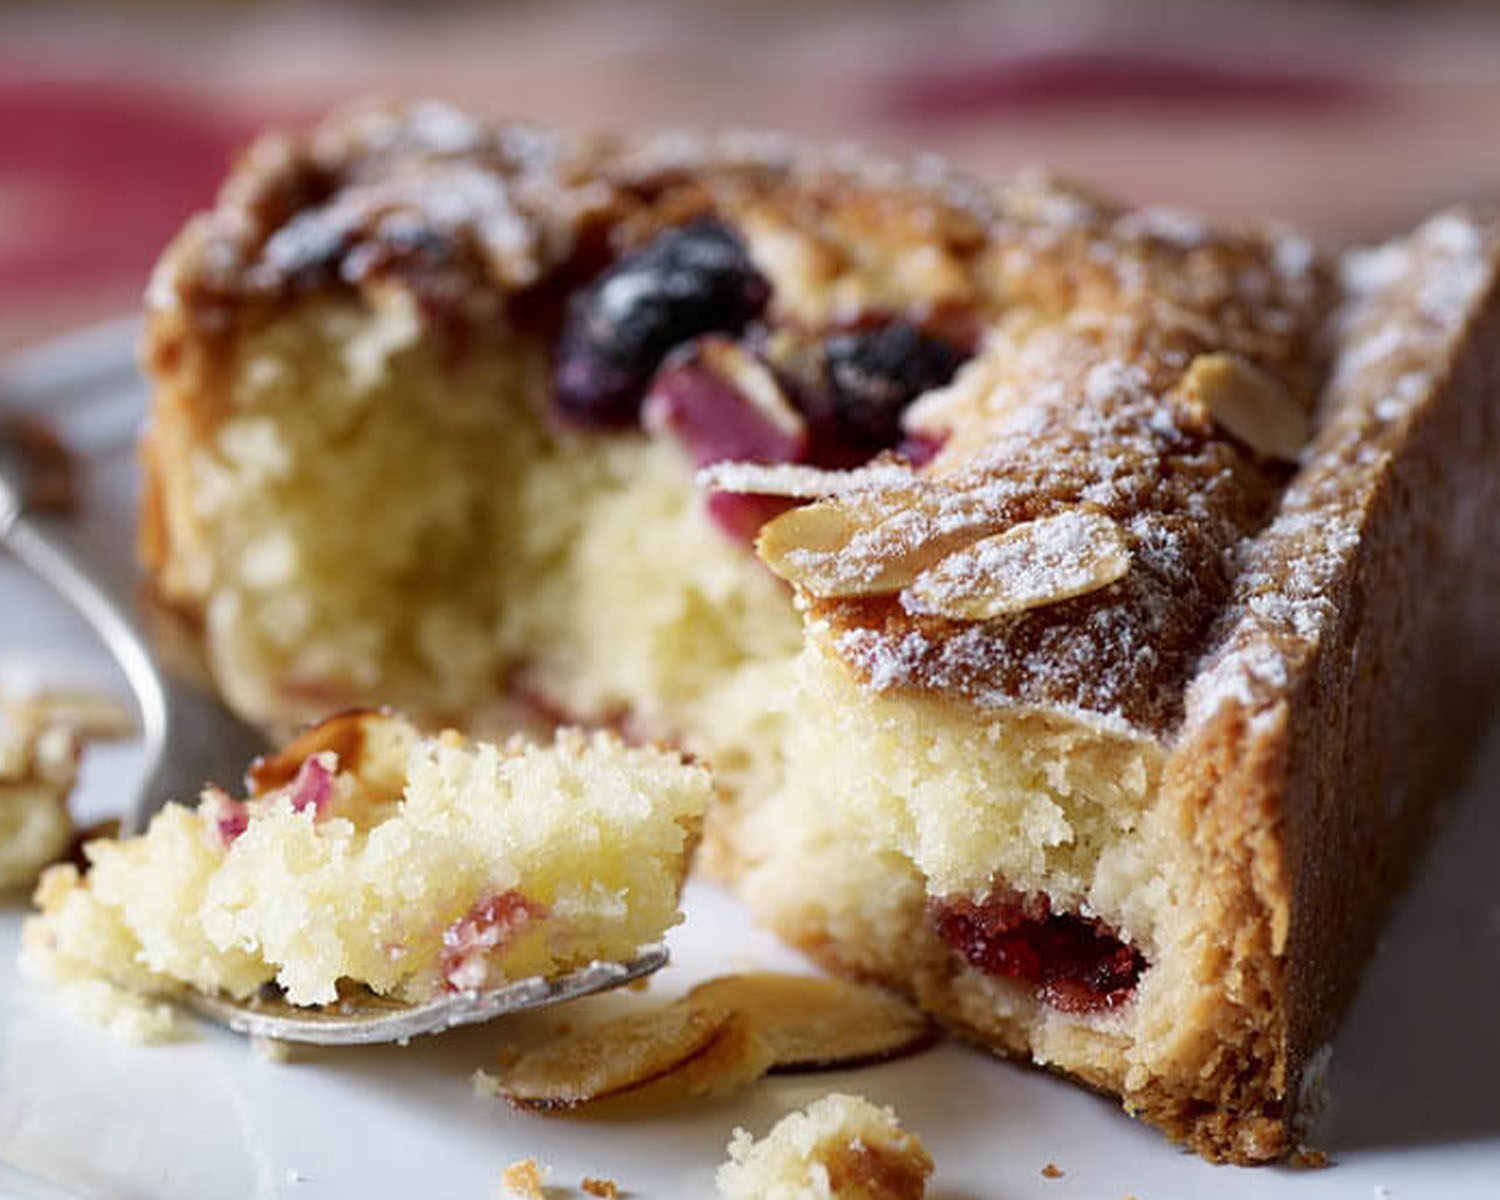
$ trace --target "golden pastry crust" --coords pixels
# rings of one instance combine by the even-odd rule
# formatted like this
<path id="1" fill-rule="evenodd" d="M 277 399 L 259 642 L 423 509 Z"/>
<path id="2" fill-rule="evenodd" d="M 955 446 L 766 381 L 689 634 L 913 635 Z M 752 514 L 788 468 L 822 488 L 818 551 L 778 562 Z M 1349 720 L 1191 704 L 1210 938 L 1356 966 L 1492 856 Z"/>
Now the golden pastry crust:
<path id="1" fill-rule="evenodd" d="M 1280 230 L 1223 233 L 1166 210 L 1127 211 L 1035 176 L 987 189 L 926 163 L 903 166 L 753 135 L 564 138 L 424 107 L 361 111 L 252 148 L 213 212 L 195 219 L 164 259 L 151 288 L 145 360 L 156 384 L 145 461 L 144 555 L 159 594 L 200 625 L 233 700 L 265 721 L 292 705 L 387 701 L 463 716 L 537 665 L 473 650 L 486 627 L 439 623 L 426 665 L 366 683 L 331 670 L 284 680 L 236 641 L 247 591 L 230 595 L 221 477 L 192 464 L 244 460 L 251 494 L 273 493 L 285 448 L 256 449 L 268 422 L 291 422 L 286 402 L 245 424 L 246 395 L 303 393 L 259 378 L 254 348 L 309 329 L 348 360 L 332 400 L 393 406 L 392 393 L 348 384 L 386 369 L 389 344 L 426 355 L 402 388 L 455 465 L 426 478 L 430 492 L 480 466 L 458 466 L 463 441 L 517 448 L 492 477 L 525 471 L 526 454 L 572 456 L 626 480 L 660 467 L 649 437 L 612 449 L 548 434 L 540 418 L 495 430 L 466 406 L 498 377 L 519 392 L 556 337 L 567 298 L 628 248 L 705 213 L 738 231 L 771 287 L 770 320 L 812 334 L 897 313 L 973 349 L 956 377 L 906 410 L 905 429 L 942 446 L 925 466 L 859 471 L 761 529 L 761 557 L 797 589 L 803 653 L 766 581 L 731 555 L 704 568 L 692 594 L 759 615 L 732 631 L 733 708 L 707 706 L 674 675 L 568 692 L 567 681 L 597 666 L 568 642 L 538 688 L 553 708 L 682 737 L 741 794 L 710 823 L 707 846 L 774 928 L 834 967 L 901 987 L 959 1031 L 1121 1095 L 1126 1106 L 1209 1157 L 1261 1162 L 1293 1150 L 1300 1095 L 1442 790 L 1493 700 L 1500 446 L 1493 401 L 1500 369 L 1499 228 L 1491 216 L 1444 215 L 1401 242 L 1334 261 Z M 1025 989 L 976 969 L 938 935 L 932 905 L 981 899 L 992 884 L 1050 897 L 1056 911 L 1098 920 L 1151 963 L 1125 1007 L 1083 1017 L 1051 1012 Z M 474 663 L 478 678 L 430 694 L 399 691 Z M 234 552 L 267 573 L 277 550 L 238 534 Z M 717 662 L 683 618 L 668 643 Z M 432 597 L 393 568 L 383 586 Z M 692 476 L 673 466 L 678 499 Z M 806 470 L 787 486 L 818 489 Z"/>

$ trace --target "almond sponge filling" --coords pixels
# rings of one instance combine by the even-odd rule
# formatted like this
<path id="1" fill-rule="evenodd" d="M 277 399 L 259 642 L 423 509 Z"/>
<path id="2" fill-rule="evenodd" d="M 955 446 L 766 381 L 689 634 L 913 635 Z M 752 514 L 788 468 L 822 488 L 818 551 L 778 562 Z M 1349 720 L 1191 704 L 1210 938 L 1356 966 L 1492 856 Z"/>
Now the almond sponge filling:
<path id="1" fill-rule="evenodd" d="M 315 300 L 242 339 L 220 369 L 222 413 L 208 440 L 188 451 L 182 496 L 165 498 L 174 541 L 205 552 L 176 558 L 199 574 L 164 578 L 166 588 L 206 594 L 205 644 L 215 677 L 237 708 L 268 726 L 283 726 L 344 706 L 389 701 L 434 720 L 513 729 L 558 721 L 615 726 L 634 738 L 670 740 L 705 760 L 722 786 L 704 848 L 710 868 L 737 876 L 759 916 L 801 945 L 836 944 L 833 959 L 911 989 L 903 952 L 916 929 L 948 967 L 1005 991 L 1007 1009 L 1034 1023 L 1123 1019 L 1156 944 L 1162 873 L 1148 818 L 1163 756 L 1154 741 L 1098 718 L 1037 706 L 984 711 L 929 695 L 867 687 L 829 647 L 803 643 L 803 622 L 789 589 L 713 516 L 689 454 L 674 438 L 628 431 L 577 431 L 550 419 L 545 350 L 520 339 L 446 358 L 399 298 L 379 309 Z M 1103 930 L 1132 975 L 1095 1004 L 1059 980 L 1052 958 L 1035 972 L 997 971 L 943 916 L 1015 891 L 1045 905 L 1052 920 Z"/>

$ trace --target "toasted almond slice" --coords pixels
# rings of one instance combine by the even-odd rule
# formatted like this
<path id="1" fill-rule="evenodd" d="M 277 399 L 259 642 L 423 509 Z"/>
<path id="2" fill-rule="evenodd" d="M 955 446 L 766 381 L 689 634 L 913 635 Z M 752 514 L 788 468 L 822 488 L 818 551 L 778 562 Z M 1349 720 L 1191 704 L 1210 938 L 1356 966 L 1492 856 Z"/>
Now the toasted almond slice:
<path id="1" fill-rule="evenodd" d="M 341 768 L 367 777 L 367 782 L 380 790 L 394 789 L 398 794 L 404 781 L 405 749 L 412 736 L 410 726 L 388 714 L 374 709 L 354 709 L 337 713 L 305 729 L 276 752 L 255 759 L 247 773 L 247 785 L 251 797 L 259 796 L 291 782 L 306 759 L 329 749 L 337 754 Z"/>
<path id="2" fill-rule="evenodd" d="M 1239 356 L 1225 353 L 1211 353 L 1195 357 L 1180 384 L 1185 394 L 1201 403 L 1219 427 L 1260 455 L 1294 463 L 1312 434 L 1311 417 L 1278 380 Z"/>
<path id="3" fill-rule="evenodd" d="M 903 999 L 882 989 L 839 979 L 779 973 L 753 973 L 718 977 L 697 986 L 688 995 L 689 1002 L 731 1009 L 750 1018 L 756 1034 L 770 1054 L 772 1072 L 808 1071 L 846 1067 L 881 1061 L 922 1049 L 934 1040 L 935 1029 L 927 1017 Z"/>
<path id="4" fill-rule="evenodd" d="M 546 1044 L 500 1067 L 497 1090 L 517 1106 L 538 1109 L 566 1109 L 635 1089 L 677 1070 L 711 1049 L 735 1018 L 728 1010 L 708 1005 L 677 1005 L 631 1014 Z"/>
<path id="5" fill-rule="evenodd" d="M 712 491 L 803 499 L 818 499 L 871 490 L 886 490 L 910 485 L 915 476 L 910 466 L 897 462 L 876 463 L 849 470 L 832 470 L 801 464 L 766 464 L 751 462 L 723 462 L 708 466 L 699 472 L 696 478 L 698 485 Z"/>
<path id="6" fill-rule="evenodd" d="M 708 368 L 730 383 L 763 415 L 767 422 L 785 434 L 796 435 L 805 431 L 806 425 L 800 413 L 788 399 L 768 366 L 732 339 L 711 336 L 700 339 L 697 353 Z"/>
<path id="7" fill-rule="evenodd" d="M 766 523 L 757 538 L 757 551 L 773 572 L 815 597 L 828 598 L 884 595 L 898 592 L 944 555 L 987 531 L 953 523 L 944 529 L 935 518 L 935 500 L 914 490 L 866 493 L 849 500 L 830 499 L 795 508 Z"/>
<path id="8" fill-rule="evenodd" d="M 774 1052 L 751 1015 L 741 1011 L 730 1010 L 728 1019 L 712 1042 L 703 1052 L 687 1061 L 680 1070 L 660 1078 L 659 1083 L 666 1084 L 679 1075 L 688 1094 L 694 1096 L 720 1096 L 742 1089 L 767 1073 L 774 1066 Z M 695 1005 L 679 1002 L 679 1007 L 691 1007 Z"/>
<path id="9" fill-rule="evenodd" d="M 984 620 L 1048 605 L 1098 590 L 1123 577 L 1130 566 L 1130 551 L 1123 529 L 1111 518 L 1088 510 L 1076 509 L 1025 522 L 956 551 L 916 579 L 902 594 L 902 604 L 910 611 L 936 614 L 961 620 Z"/>

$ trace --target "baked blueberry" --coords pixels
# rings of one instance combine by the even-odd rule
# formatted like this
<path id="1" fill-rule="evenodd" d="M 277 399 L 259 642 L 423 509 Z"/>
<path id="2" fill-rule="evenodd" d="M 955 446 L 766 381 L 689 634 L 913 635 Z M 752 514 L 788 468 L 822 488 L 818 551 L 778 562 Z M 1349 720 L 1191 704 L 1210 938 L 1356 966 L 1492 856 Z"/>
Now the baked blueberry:
<path id="1" fill-rule="evenodd" d="M 902 438 L 901 417 L 905 408 L 918 396 L 950 381 L 965 356 L 956 347 L 927 333 L 910 321 L 896 320 L 877 327 L 833 334 L 823 341 L 829 409 L 824 418 L 832 424 L 831 432 L 842 444 L 879 449 L 896 445 Z"/>
<path id="2" fill-rule="evenodd" d="M 741 240 L 724 223 L 708 218 L 665 231 L 640 248 L 624 256 L 570 303 L 557 352 L 555 375 L 555 401 L 559 412 L 569 420 L 593 425 L 616 426 L 633 423 L 650 378 L 670 349 L 706 332 L 738 332 L 763 309 L 769 297 L 769 285 L 755 269 Z"/>

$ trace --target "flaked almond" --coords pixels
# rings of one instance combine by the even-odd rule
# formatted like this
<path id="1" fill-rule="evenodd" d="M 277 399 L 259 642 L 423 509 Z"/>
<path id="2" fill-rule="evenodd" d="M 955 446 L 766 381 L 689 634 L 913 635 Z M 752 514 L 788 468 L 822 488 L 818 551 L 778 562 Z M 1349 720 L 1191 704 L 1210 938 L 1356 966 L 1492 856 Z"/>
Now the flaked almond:
<path id="1" fill-rule="evenodd" d="M 671 1086 L 680 1078 L 682 1086 L 689 1096 L 721 1096 L 740 1090 L 766 1074 L 773 1067 L 774 1055 L 753 1018 L 744 1012 L 729 1010 L 729 1017 L 708 1047 L 701 1053 L 688 1060 L 679 1071 L 670 1072 L 659 1080 L 662 1085 Z M 710 1010 L 727 1011 L 710 1005 Z"/>
<path id="2" fill-rule="evenodd" d="M 1185 394 L 1200 403 L 1218 427 L 1262 456 L 1295 463 L 1312 433 L 1311 417 L 1277 379 L 1235 354 L 1213 353 L 1195 357 L 1180 384 Z"/>
<path id="3" fill-rule="evenodd" d="M 985 620 L 1057 603 L 1101 589 L 1125 576 L 1130 564 L 1130 551 L 1124 531 L 1112 518 L 1089 510 L 1075 509 L 1023 523 L 975 542 L 951 554 L 918 577 L 902 594 L 902 605 L 910 611 L 935 614 L 961 620 Z"/>
<path id="4" fill-rule="evenodd" d="M 688 994 L 687 1001 L 735 1011 L 748 1017 L 760 1042 L 769 1053 L 771 1072 L 809 1071 L 854 1066 L 885 1060 L 923 1048 L 932 1042 L 935 1030 L 929 1019 L 907 1001 L 885 990 L 840 979 L 777 973 L 751 973 L 719 977 L 699 985 Z"/>
<path id="5" fill-rule="evenodd" d="M 874 596 L 897 593 L 943 556 L 986 531 L 954 523 L 946 529 L 936 521 L 935 500 L 913 490 L 868 493 L 848 501 L 830 499 L 795 508 L 766 523 L 756 540 L 757 552 L 775 574 L 818 598 Z"/>
<path id="6" fill-rule="evenodd" d="M 307 759 L 326 751 L 335 752 L 340 769 L 357 775 L 374 790 L 399 793 L 404 783 L 406 747 L 414 735 L 409 725 L 388 713 L 369 708 L 342 711 L 306 728 L 276 752 L 255 759 L 245 777 L 250 795 L 255 798 L 293 781 Z"/>
<path id="7" fill-rule="evenodd" d="M 500 1067 L 498 1091 L 519 1107 L 547 1110 L 571 1108 L 638 1088 L 686 1066 L 695 1057 L 709 1052 L 735 1019 L 730 1011 L 703 1005 L 675 1004 L 659 1009 L 632 1014 L 545 1044 Z"/>
<path id="8" fill-rule="evenodd" d="M 772 425 L 788 437 L 805 434 L 806 426 L 802 415 L 788 399 L 769 367 L 737 342 L 727 337 L 703 337 L 698 344 L 698 356 L 703 365 L 734 385 L 741 395 Z"/>
<path id="9" fill-rule="evenodd" d="M 819 499 L 875 490 L 887 490 L 909 486 L 915 474 L 907 464 L 883 462 L 848 470 L 833 470 L 795 463 L 768 464 L 751 462 L 721 462 L 700 470 L 695 481 L 709 491 L 803 499 Z"/>

